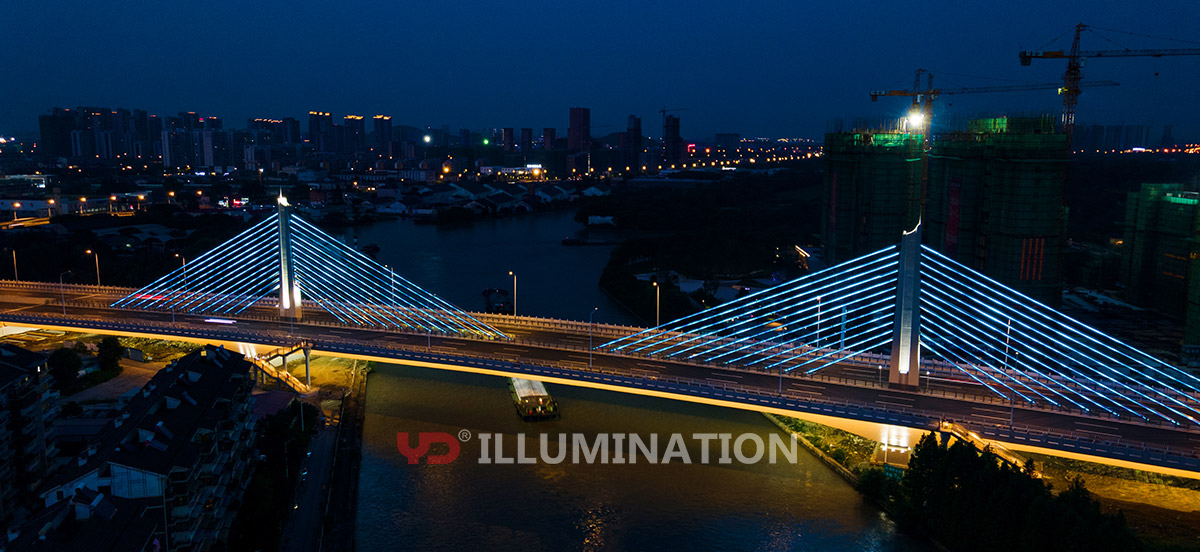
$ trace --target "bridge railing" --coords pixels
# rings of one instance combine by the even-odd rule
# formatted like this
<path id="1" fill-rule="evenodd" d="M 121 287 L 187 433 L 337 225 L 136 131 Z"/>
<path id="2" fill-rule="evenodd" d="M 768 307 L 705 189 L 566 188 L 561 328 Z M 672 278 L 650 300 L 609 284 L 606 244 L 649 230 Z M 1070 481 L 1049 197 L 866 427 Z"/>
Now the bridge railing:
<path id="1" fill-rule="evenodd" d="M 416 337 L 433 336 L 474 341 L 494 341 L 494 338 L 473 335 L 430 333 L 408 328 L 354 325 L 330 319 L 306 319 L 303 325 L 385 332 L 410 335 Z M 1106 412 L 1086 411 L 1076 408 L 1047 404 L 1031 404 L 1017 399 L 1016 406 L 1021 409 L 1057 413 L 1065 413 L 1150 427 L 1172 427 L 1168 423 L 1158 420 L 1132 420 L 1116 416 Z M 975 393 L 928 386 L 921 389 L 923 395 L 956 399 L 1013 408 L 1013 400 L 988 393 Z M 654 361 L 760 374 L 778 374 L 778 370 L 770 371 L 684 358 L 666 358 L 654 355 L 619 355 L 603 351 L 592 351 L 596 356 L 613 354 L 613 356 L 643 358 Z M 787 374 L 787 379 L 810 380 L 866 388 L 887 388 L 887 384 L 881 380 L 818 373 L 811 374 Z M 518 336 L 506 341 L 515 344 L 541 348 L 588 353 L 589 349 L 586 344 Z M 885 362 L 882 357 L 862 359 L 852 358 L 842 361 L 846 357 L 853 357 L 855 353 L 835 353 L 828 358 L 846 364 L 878 369 Z M 87 299 L 77 300 L 67 299 L 65 306 L 136 312 L 147 312 L 139 309 L 109 307 L 107 302 Z M 242 313 L 230 319 L 278 323 L 282 329 L 289 326 L 274 316 Z M 928 367 L 940 376 L 953 375 L 953 369 L 936 363 Z M 1082 393 L 1095 393 L 1096 391 L 1071 382 L 1072 386 Z M 47 299 L 47 304 L 62 304 L 58 298 Z M 1028 383 L 1037 383 L 1036 378 L 1029 378 Z M 823 354 L 815 349 L 809 355 Z M 518 356 L 501 354 L 497 356 Z"/>
<path id="2" fill-rule="evenodd" d="M 784 389 L 780 392 L 704 379 L 650 375 L 593 365 L 589 370 L 586 363 L 550 363 L 527 359 L 507 361 L 461 351 L 435 352 L 413 345 L 381 345 L 377 343 L 339 337 L 337 342 L 312 339 L 312 347 L 325 352 L 354 353 L 378 357 L 444 362 L 545 376 L 578 377 L 592 381 L 628 385 L 651 389 L 683 391 L 725 400 L 734 400 L 829 415 L 844 415 L 848 417 L 898 425 L 935 429 L 938 424 L 948 421 L 964 425 L 983 436 L 1066 450 L 1097 453 L 1176 466 L 1192 470 L 1200 469 L 1200 458 L 1194 448 L 1161 446 L 1125 439 L 1101 439 L 1091 434 L 1067 432 L 1046 428 L 981 424 L 971 420 L 952 419 L 940 412 L 878 404 L 871 404 L 826 398 Z M 247 342 L 277 346 L 294 345 L 295 339 L 284 332 L 269 332 L 222 328 L 190 328 L 176 324 L 139 322 L 135 323 L 73 317 L 69 320 L 57 316 L 0 312 L 0 319 L 20 323 L 59 325 L 86 320 L 88 327 L 118 331 L 154 333 L 208 340 Z"/>

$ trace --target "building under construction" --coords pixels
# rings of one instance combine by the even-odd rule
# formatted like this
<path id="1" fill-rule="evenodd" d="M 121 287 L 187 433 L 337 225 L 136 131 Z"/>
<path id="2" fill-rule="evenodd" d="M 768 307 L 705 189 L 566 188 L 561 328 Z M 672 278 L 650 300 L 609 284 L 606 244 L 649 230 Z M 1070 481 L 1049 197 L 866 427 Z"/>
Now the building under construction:
<path id="1" fill-rule="evenodd" d="M 823 194 L 822 228 L 826 259 L 832 265 L 897 243 L 902 232 L 911 229 L 919 219 L 920 189 L 920 162 L 923 140 L 922 135 L 898 131 L 878 131 L 826 133 L 823 154 L 825 161 L 825 184 Z"/>
<path id="2" fill-rule="evenodd" d="M 1183 349 L 1183 360 L 1194 369 L 1200 368 L 1200 193 L 1180 183 L 1144 183 L 1139 191 L 1128 193 L 1122 253 L 1121 278 L 1125 285 L 1125 296 L 1129 301 L 1186 321 Z"/>
<path id="3" fill-rule="evenodd" d="M 1061 258 L 1065 240 L 1066 212 L 1064 195 L 1067 141 L 1066 135 L 1057 131 L 1054 117 L 1006 117 L 971 120 L 966 131 L 938 135 L 932 144 L 924 234 L 924 241 L 948 256 L 1048 305 L 1056 306 L 1061 302 L 1062 274 Z"/>
<path id="4" fill-rule="evenodd" d="M 824 152 L 826 163 L 823 230 L 828 260 L 837 263 L 897 242 L 901 232 L 912 228 L 920 218 L 924 222 L 923 241 L 958 261 L 1047 304 L 1056 305 L 1061 301 L 1061 260 L 1066 220 L 1064 192 L 1067 143 L 1065 134 L 1057 131 L 1052 117 L 998 118 L 971 120 L 966 131 L 936 135 L 931 145 L 925 214 L 921 216 L 921 162 L 923 135 L 898 132 L 844 132 L 827 134 Z"/>

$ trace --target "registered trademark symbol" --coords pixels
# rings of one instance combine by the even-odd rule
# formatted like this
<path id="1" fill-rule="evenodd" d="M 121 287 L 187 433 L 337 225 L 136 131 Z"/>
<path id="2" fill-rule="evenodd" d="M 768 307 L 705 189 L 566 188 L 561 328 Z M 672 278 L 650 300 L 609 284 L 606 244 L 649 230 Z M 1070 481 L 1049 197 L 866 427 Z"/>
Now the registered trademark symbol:
<path id="1" fill-rule="evenodd" d="M 467 429 L 463 429 L 458 432 L 458 437 L 460 441 L 465 442 L 470 440 L 472 436 L 471 432 Z"/>

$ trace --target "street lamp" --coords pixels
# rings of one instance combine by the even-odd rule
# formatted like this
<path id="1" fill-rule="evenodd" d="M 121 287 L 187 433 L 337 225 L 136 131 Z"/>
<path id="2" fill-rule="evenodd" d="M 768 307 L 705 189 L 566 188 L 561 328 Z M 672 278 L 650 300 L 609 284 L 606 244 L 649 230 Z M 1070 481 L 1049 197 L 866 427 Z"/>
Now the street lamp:
<path id="1" fill-rule="evenodd" d="M 113 211 L 113 202 L 117 201 L 117 196 L 113 195 L 111 195 L 109 199 L 109 206 L 108 204 L 110 215 Z"/>
<path id="2" fill-rule="evenodd" d="M 63 277 L 68 274 L 72 274 L 71 273 L 70 269 L 60 274 L 59 278 L 60 282 L 60 300 L 62 308 L 62 312 L 64 316 L 66 315 L 65 306 L 65 295 Z"/>
<path id="3" fill-rule="evenodd" d="M 186 256 L 185 257 L 178 253 L 175 253 L 174 256 L 181 259 L 181 265 L 183 269 L 183 284 L 186 290 L 187 282 Z"/>
<path id="4" fill-rule="evenodd" d="M 19 281 L 19 276 L 17 268 L 17 260 L 15 247 L 11 250 L 12 254 L 14 274 L 14 281 Z"/>
<path id="5" fill-rule="evenodd" d="M 141 194 L 137 195 L 138 201 L 138 210 L 140 211 L 142 207 L 142 206 L 141 202 L 145 200 L 145 196 Z"/>
<path id="6" fill-rule="evenodd" d="M 593 331 L 594 325 L 593 318 L 594 314 L 598 311 L 598 307 L 594 307 L 592 311 L 589 314 L 589 365 L 588 363 L 589 372 L 592 368 L 593 360 Z"/>
<path id="7" fill-rule="evenodd" d="M 85 211 L 87 199 L 86 197 L 80 197 L 80 213 L 81 215 Z"/>
<path id="8" fill-rule="evenodd" d="M 517 313 L 517 280 L 516 276 L 514 272 L 510 270 L 508 273 L 508 275 L 512 276 L 513 281 L 512 286 L 512 315 L 515 317 Z"/>
<path id="9" fill-rule="evenodd" d="M 98 252 L 94 252 L 90 249 L 85 251 L 86 254 L 90 254 L 94 256 L 95 260 L 96 272 L 96 285 L 99 286 L 101 285 L 100 274 L 100 268 L 98 258 Z"/>
<path id="10" fill-rule="evenodd" d="M 656 327 L 660 325 L 660 294 L 661 288 L 657 282 L 652 282 L 653 287 L 654 285 L 656 295 L 655 310 L 656 315 L 655 320 L 655 325 Z"/>
<path id="11" fill-rule="evenodd" d="M 53 205 L 55 204 L 55 200 L 53 199 L 49 199 L 48 201 L 47 214 L 47 219 L 51 218 L 52 216 Z"/>
<path id="12" fill-rule="evenodd" d="M 21 208 L 21 203 L 19 202 L 15 202 L 12 204 L 13 212 L 13 220 L 16 221 L 17 219 L 17 209 Z"/>

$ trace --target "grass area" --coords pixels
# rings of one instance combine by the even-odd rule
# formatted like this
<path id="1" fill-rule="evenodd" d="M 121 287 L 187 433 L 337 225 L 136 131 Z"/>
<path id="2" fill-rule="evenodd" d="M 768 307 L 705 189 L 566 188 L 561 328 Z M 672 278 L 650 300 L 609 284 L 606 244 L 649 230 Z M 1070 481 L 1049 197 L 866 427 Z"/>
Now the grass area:
<path id="1" fill-rule="evenodd" d="M 779 421 L 793 431 L 802 435 L 816 447 L 823 451 L 840 464 L 850 470 L 869 464 L 874 454 L 877 443 L 872 440 L 841 430 L 817 423 L 789 417 L 778 416 Z"/>
<path id="2" fill-rule="evenodd" d="M 120 341 L 122 345 L 128 348 L 134 348 L 142 351 L 146 362 L 167 362 L 184 356 L 202 347 L 193 343 L 160 339 L 129 337 L 121 337 Z"/>

